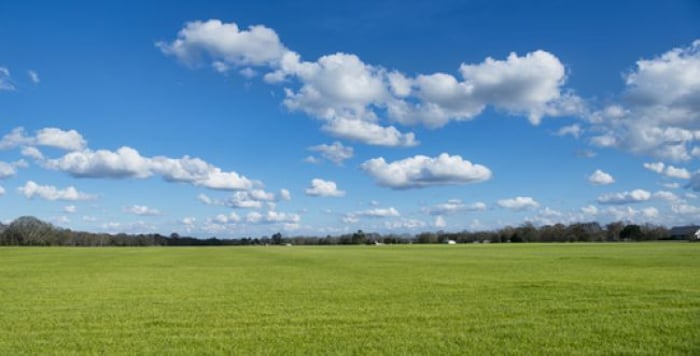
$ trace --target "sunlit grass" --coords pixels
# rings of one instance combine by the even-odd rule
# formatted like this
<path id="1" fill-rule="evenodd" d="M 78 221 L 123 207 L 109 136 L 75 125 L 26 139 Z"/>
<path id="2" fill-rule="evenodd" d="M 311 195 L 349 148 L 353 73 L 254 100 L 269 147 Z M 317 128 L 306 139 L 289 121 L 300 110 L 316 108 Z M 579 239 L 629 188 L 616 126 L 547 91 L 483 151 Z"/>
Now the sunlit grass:
<path id="1" fill-rule="evenodd" d="M 0 355 L 75 353 L 140 354 L 191 354 L 195 353 L 278 354 L 534 354 L 700 354 L 700 243 L 642 243 L 634 244 L 574 244 L 288 247 L 142 248 L 0 248 Z"/>

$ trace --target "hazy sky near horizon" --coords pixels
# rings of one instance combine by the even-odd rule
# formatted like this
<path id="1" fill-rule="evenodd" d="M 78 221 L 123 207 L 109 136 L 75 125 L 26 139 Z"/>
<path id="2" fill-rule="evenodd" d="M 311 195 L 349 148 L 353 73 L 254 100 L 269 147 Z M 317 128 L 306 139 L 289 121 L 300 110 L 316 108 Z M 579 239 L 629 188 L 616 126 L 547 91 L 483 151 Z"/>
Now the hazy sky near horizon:
<path id="1" fill-rule="evenodd" d="M 479 230 L 531 222 L 537 225 L 580 221 L 656 223 L 668 226 L 700 222 L 700 2 L 680 1 L 360 1 L 345 3 L 309 1 L 282 2 L 160 1 L 3 1 L 0 11 L 0 222 L 28 214 L 75 230 L 233 237 L 285 234 L 338 234 L 357 230 L 400 233 L 433 230 Z"/>

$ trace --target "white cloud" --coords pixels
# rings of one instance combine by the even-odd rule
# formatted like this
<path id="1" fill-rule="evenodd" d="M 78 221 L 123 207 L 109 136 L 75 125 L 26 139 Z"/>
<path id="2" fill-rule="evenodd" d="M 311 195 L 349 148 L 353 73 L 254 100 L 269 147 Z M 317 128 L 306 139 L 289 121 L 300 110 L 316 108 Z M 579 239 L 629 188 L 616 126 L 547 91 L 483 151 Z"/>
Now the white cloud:
<path id="1" fill-rule="evenodd" d="M 662 162 L 657 162 L 653 163 L 644 163 L 643 166 L 647 169 L 671 178 L 685 179 L 689 179 L 691 176 L 690 172 L 684 168 L 675 167 L 672 165 L 666 165 Z"/>
<path id="2" fill-rule="evenodd" d="M 27 136 L 22 127 L 17 127 L 3 137 L 0 141 L 0 149 L 9 149 L 21 146 L 44 146 L 56 148 L 68 151 L 74 151 L 84 149 L 87 143 L 80 133 L 74 130 L 64 130 L 57 128 L 44 128 L 37 131 L 34 136 Z"/>
<path id="3" fill-rule="evenodd" d="M 599 212 L 597 207 L 593 205 L 589 205 L 585 206 L 580 209 L 583 214 L 593 216 L 597 215 L 598 213 Z"/>
<path id="4" fill-rule="evenodd" d="M 487 209 L 486 204 L 482 202 L 478 202 L 468 205 L 464 204 L 461 200 L 457 199 L 451 199 L 447 201 L 447 202 L 435 205 L 424 209 L 424 211 L 431 215 L 436 216 L 449 215 L 457 212 L 464 211 L 482 211 Z"/>
<path id="5" fill-rule="evenodd" d="M 671 192 L 667 191 L 659 191 L 652 194 L 653 198 L 664 200 L 671 202 L 674 202 L 679 200 L 680 198 L 675 194 Z"/>
<path id="6" fill-rule="evenodd" d="M 255 211 L 247 214 L 246 219 L 247 222 L 257 224 L 287 223 L 297 223 L 301 221 L 301 216 L 297 214 L 293 213 L 288 213 L 273 211 L 269 211 L 262 213 Z"/>
<path id="7" fill-rule="evenodd" d="M 165 54 L 174 56 L 183 62 L 191 65 L 195 65 L 206 59 L 217 61 L 223 64 L 237 65 L 267 65 L 279 61 L 282 55 L 287 51 L 281 43 L 274 30 L 261 25 L 251 26 L 246 30 L 240 30 L 236 23 L 223 23 L 219 20 L 214 20 L 188 22 L 178 34 L 178 38 L 170 43 L 160 42 L 156 44 Z"/>
<path id="8" fill-rule="evenodd" d="M 74 130 L 70 130 L 66 131 L 58 128 L 43 128 L 36 133 L 36 144 L 42 146 L 54 147 L 68 151 L 75 151 L 84 149 L 86 147 L 87 143 L 80 133 Z"/>
<path id="9" fill-rule="evenodd" d="M 123 211 L 129 213 L 136 215 L 147 216 L 154 216 L 161 215 L 161 212 L 159 210 L 143 205 L 134 205 L 123 208 Z"/>
<path id="10" fill-rule="evenodd" d="M 307 148 L 311 151 L 320 153 L 321 157 L 337 165 L 341 165 L 344 161 L 353 157 L 354 151 L 352 147 L 345 146 L 341 143 L 335 140 L 331 145 L 325 144 L 314 146 Z M 316 163 L 315 161 L 310 163 Z"/>
<path id="11" fill-rule="evenodd" d="M 18 191 L 23 194 L 26 198 L 31 199 L 36 196 L 43 199 L 52 201 L 57 200 L 72 201 L 96 199 L 96 196 L 80 192 L 75 187 L 71 186 L 64 189 L 59 189 L 54 186 L 48 185 L 39 185 L 33 181 L 27 181 L 23 187 L 19 187 Z"/>
<path id="12" fill-rule="evenodd" d="M 670 165 L 666 168 L 665 175 L 672 178 L 687 179 L 689 179 L 691 175 L 689 171 L 687 169 L 683 168 L 678 168 Z"/>
<path id="13" fill-rule="evenodd" d="M 646 201 L 652 197 L 651 193 L 645 190 L 641 189 L 636 189 L 630 192 L 626 191 L 621 193 L 607 193 L 599 196 L 597 200 L 600 204 L 623 204 L 636 203 Z"/>
<path id="14" fill-rule="evenodd" d="M 661 185 L 669 189 L 676 189 L 680 187 L 680 184 L 677 182 L 672 182 L 668 183 L 664 183 Z"/>
<path id="15" fill-rule="evenodd" d="M 443 228 L 447 226 L 447 224 L 443 216 L 436 216 L 434 223 L 434 227 L 439 228 Z"/>
<path id="16" fill-rule="evenodd" d="M 527 116 L 533 124 L 538 124 L 543 116 L 559 116 L 581 112 L 582 101 L 576 96 L 561 89 L 566 79 L 566 69 L 556 56 L 541 50 L 533 51 L 522 56 L 512 53 L 504 60 L 489 58 L 478 64 L 462 64 L 459 69 L 461 80 L 445 73 L 421 74 L 412 77 L 375 65 L 365 63 L 356 55 L 348 53 L 325 54 L 314 61 L 301 60 L 301 55 L 288 49 L 282 44 L 274 30 L 261 25 L 242 30 L 234 23 L 223 23 L 218 20 L 188 22 L 174 41 L 156 43 L 166 55 L 172 55 L 189 65 L 208 61 L 218 72 L 227 72 L 234 66 L 245 72 L 256 66 L 261 70 L 270 70 L 262 76 L 267 83 L 285 83 L 284 105 L 290 110 L 303 112 L 322 121 L 324 130 L 332 135 L 373 145 L 396 146 L 410 146 L 418 144 L 413 133 L 403 133 L 393 126 L 388 126 L 380 121 L 394 121 L 406 125 L 421 124 L 427 127 L 440 127 L 454 120 L 468 120 L 478 115 L 488 106 L 514 114 Z"/>
<path id="17" fill-rule="evenodd" d="M 22 148 L 21 152 L 22 156 L 28 157 L 40 161 L 44 160 L 44 156 L 38 148 L 30 146 L 27 146 Z"/>
<path id="18" fill-rule="evenodd" d="M 14 91 L 15 87 L 13 83 L 12 82 L 9 69 L 5 67 L 0 66 L 0 91 Z"/>
<path id="19" fill-rule="evenodd" d="M 289 200 L 291 197 L 289 193 L 286 189 L 282 189 L 278 195 L 259 189 L 253 189 L 255 190 L 243 191 L 238 191 L 234 193 L 227 199 L 223 202 L 215 201 L 212 200 L 209 204 L 220 205 L 225 205 L 234 208 L 243 208 L 254 209 L 261 208 L 265 202 L 269 205 L 280 200 Z"/>
<path id="20" fill-rule="evenodd" d="M 75 213 L 77 211 L 77 207 L 74 205 L 66 205 L 62 210 L 67 213 Z"/>
<path id="21" fill-rule="evenodd" d="M 558 136 L 563 136 L 570 135 L 575 138 L 579 138 L 583 132 L 583 130 L 579 124 L 572 124 L 572 125 L 561 127 L 555 134 Z"/>
<path id="22" fill-rule="evenodd" d="M 194 217 L 184 217 L 184 218 L 180 220 L 180 223 L 187 226 L 192 226 L 196 223 L 197 219 Z"/>
<path id="23" fill-rule="evenodd" d="M 65 172 L 76 177 L 103 178 L 146 178 L 156 174 L 171 182 L 182 182 L 217 190 L 243 190 L 252 188 L 257 183 L 233 171 L 227 172 L 200 159 L 187 156 L 177 159 L 160 156 L 150 158 L 141 156 L 137 150 L 129 147 L 121 147 L 115 151 L 103 150 L 92 151 L 88 149 L 71 152 L 58 159 L 49 159 L 44 162 L 45 167 Z"/>
<path id="24" fill-rule="evenodd" d="M 663 162 L 657 162 L 653 163 L 645 163 L 643 164 L 644 168 L 660 174 L 663 172 L 665 165 Z"/>
<path id="25" fill-rule="evenodd" d="M 372 122 L 342 117 L 338 117 L 330 119 L 322 126 L 322 130 L 334 136 L 350 140 L 362 142 L 369 145 L 409 147 L 418 145 L 419 142 L 415 139 L 415 134 L 411 132 L 407 133 L 403 133 L 398 130 L 394 126 L 384 127 Z"/>
<path id="26" fill-rule="evenodd" d="M 539 211 L 539 215 L 543 217 L 561 217 L 565 215 L 561 212 L 557 210 L 552 209 L 549 207 L 545 207 L 545 208 Z"/>
<path id="27" fill-rule="evenodd" d="M 201 193 L 197 195 L 197 200 L 207 205 L 214 205 L 215 203 L 215 201 L 213 199 L 206 195 L 202 193 Z"/>
<path id="28" fill-rule="evenodd" d="M 397 189 L 418 188 L 437 185 L 449 185 L 482 182 L 491 178 L 491 172 L 487 167 L 464 160 L 458 155 L 451 156 L 445 152 L 434 158 L 420 155 L 388 163 L 382 157 L 369 160 L 363 163 L 361 167 L 364 171 L 372 176 L 379 185 Z"/>
<path id="29" fill-rule="evenodd" d="M 45 161 L 45 166 L 50 169 L 60 170 L 76 177 L 105 178 L 123 178 L 130 177 L 145 178 L 152 175 L 152 169 L 150 160 L 141 156 L 137 150 L 129 147 L 121 147 L 117 151 L 99 150 L 95 151 L 87 150 L 71 152 L 58 159 L 50 159 Z"/>
<path id="30" fill-rule="evenodd" d="M 357 223 L 361 217 L 372 218 L 379 218 L 400 217 L 401 215 L 397 209 L 393 207 L 387 208 L 375 208 L 352 212 L 345 214 L 342 220 L 346 223 L 350 224 Z"/>
<path id="31" fill-rule="evenodd" d="M 352 214 L 359 216 L 366 217 L 380 218 L 383 217 L 396 217 L 400 216 L 399 211 L 393 207 L 387 208 L 375 208 L 366 210 L 358 211 Z"/>
<path id="32" fill-rule="evenodd" d="M 424 221 L 416 219 L 399 219 L 395 220 L 385 221 L 384 224 L 385 228 L 391 230 L 412 230 L 420 228 L 424 228 L 429 225 Z"/>
<path id="33" fill-rule="evenodd" d="M 328 197 L 341 197 L 345 195 L 345 191 L 339 190 L 335 182 L 331 181 L 327 181 L 319 178 L 314 178 L 311 182 L 311 186 L 305 190 L 306 194 L 311 196 Z"/>
<path id="34" fill-rule="evenodd" d="M 235 212 L 231 212 L 231 213 L 227 215 L 223 214 L 219 214 L 215 217 L 212 219 L 217 223 L 222 224 L 226 224 L 235 223 L 239 222 L 241 219 Z"/>
<path id="35" fill-rule="evenodd" d="M 40 78 L 38 74 L 35 70 L 29 70 L 28 69 L 27 74 L 31 82 L 35 84 L 39 84 L 40 82 Z"/>
<path id="36" fill-rule="evenodd" d="M 531 197 L 516 196 L 518 197 L 507 199 L 503 199 L 498 201 L 497 203 L 500 207 L 518 211 L 522 210 L 531 209 L 539 207 L 539 203 Z"/>
<path id="37" fill-rule="evenodd" d="M 6 192 L 4 188 L 5 187 L 0 186 L 0 196 L 4 195 Z"/>
<path id="38" fill-rule="evenodd" d="M 290 191 L 286 189 L 281 189 L 279 193 L 279 200 L 281 200 L 288 201 L 292 199 Z"/>
<path id="39" fill-rule="evenodd" d="M 690 159 L 700 137 L 697 123 L 700 119 L 700 40 L 696 40 L 689 47 L 673 49 L 655 58 L 638 60 L 634 69 L 625 75 L 626 89 L 623 96 L 623 104 L 609 107 L 591 115 L 595 131 L 608 132 L 606 139 L 603 146 L 622 148 L 638 154 L 645 154 L 674 161 L 685 161 Z"/>
<path id="40" fill-rule="evenodd" d="M 589 183 L 597 185 L 606 185 L 611 184 L 615 182 L 614 178 L 609 174 L 599 169 L 597 169 L 594 173 L 589 176 L 588 179 Z"/>
<path id="41" fill-rule="evenodd" d="M 26 162 L 22 160 L 10 163 L 0 161 L 0 179 L 3 179 L 11 177 L 15 175 L 16 175 L 18 166 L 19 167 L 26 167 Z"/>
<path id="42" fill-rule="evenodd" d="M 247 67 L 240 70 L 239 73 L 240 74 L 244 77 L 250 79 L 254 78 L 258 74 L 256 71 L 249 67 Z"/>

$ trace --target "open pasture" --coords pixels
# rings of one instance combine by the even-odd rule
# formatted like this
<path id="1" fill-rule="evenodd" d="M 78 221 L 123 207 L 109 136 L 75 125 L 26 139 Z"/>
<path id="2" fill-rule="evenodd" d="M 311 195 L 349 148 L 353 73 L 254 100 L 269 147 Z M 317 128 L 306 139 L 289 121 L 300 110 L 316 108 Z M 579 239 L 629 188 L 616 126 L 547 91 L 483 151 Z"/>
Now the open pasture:
<path id="1" fill-rule="evenodd" d="M 0 354 L 272 354 L 700 354 L 700 243 L 632 243 L 628 244 L 531 244 L 296 247 L 120 248 L 0 248 Z"/>

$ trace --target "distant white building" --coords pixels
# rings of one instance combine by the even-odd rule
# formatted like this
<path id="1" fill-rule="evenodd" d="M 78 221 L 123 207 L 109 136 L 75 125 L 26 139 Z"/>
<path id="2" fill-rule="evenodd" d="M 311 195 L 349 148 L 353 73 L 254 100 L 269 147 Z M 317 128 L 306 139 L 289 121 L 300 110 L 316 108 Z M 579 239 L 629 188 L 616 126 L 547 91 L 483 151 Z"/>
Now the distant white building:
<path id="1" fill-rule="evenodd" d="M 456 241 L 454 240 L 447 240 L 446 243 L 450 245 L 452 245 L 456 244 Z"/>

